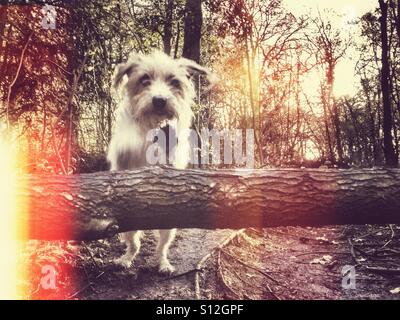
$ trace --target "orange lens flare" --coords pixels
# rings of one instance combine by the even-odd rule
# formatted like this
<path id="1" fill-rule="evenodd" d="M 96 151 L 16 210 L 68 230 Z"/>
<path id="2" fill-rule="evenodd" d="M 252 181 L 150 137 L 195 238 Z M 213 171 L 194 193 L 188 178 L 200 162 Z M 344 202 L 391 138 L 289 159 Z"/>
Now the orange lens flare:
<path id="1" fill-rule="evenodd" d="M 18 185 L 16 177 L 17 171 L 16 167 L 17 163 L 16 151 L 11 146 L 3 140 L 0 140 L 0 233 L 0 299 L 16 299 L 21 298 L 21 293 L 18 289 L 18 285 L 19 281 L 23 281 L 24 276 L 23 269 L 18 263 L 20 241 L 17 240 L 18 237 L 23 238 L 25 233 L 25 228 L 17 223 L 18 215 L 24 210 L 23 205 L 18 203 L 16 197 L 16 192 Z"/>
<path id="2" fill-rule="evenodd" d="M 17 196 L 29 192 L 29 186 L 23 184 L 29 180 L 23 169 L 28 162 L 28 156 L 22 156 L 26 141 L 11 142 L 0 137 L 0 264 L 0 300 L 33 299 L 67 299 L 77 290 L 76 271 L 74 267 L 75 255 L 67 250 L 66 242 L 29 242 L 29 226 L 27 222 L 30 215 L 40 214 L 40 212 L 31 212 L 35 206 L 29 201 L 38 201 L 29 197 Z M 68 239 L 73 232 L 67 227 L 62 232 L 62 239 Z M 49 225 L 49 236 L 52 230 Z M 46 238 L 46 234 L 42 234 L 43 238 Z"/>

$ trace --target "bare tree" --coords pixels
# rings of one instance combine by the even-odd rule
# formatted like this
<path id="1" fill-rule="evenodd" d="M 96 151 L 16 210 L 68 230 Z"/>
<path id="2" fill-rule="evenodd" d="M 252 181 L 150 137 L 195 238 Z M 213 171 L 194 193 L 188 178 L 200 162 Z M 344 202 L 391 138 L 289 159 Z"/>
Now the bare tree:
<path id="1" fill-rule="evenodd" d="M 165 14 L 164 29 L 163 36 L 164 52 L 169 55 L 170 55 L 171 51 L 172 32 L 173 20 L 173 16 L 174 0 L 165 0 Z"/>
<path id="2" fill-rule="evenodd" d="M 185 12 L 184 39 L 183 51 L 182 56 L 200 63 L 200 49 L 201 31 L 203 19 L 202 16 L 201 0 L 186 0 Z"/>
<path id="3" fill-rule="evenodd" d="M 398 163 L 398 157 L 394 149 L 392 132 L 393 124 L 390 87 L 389 79 L 390 75 L 389 47 L 388 42 L 388 27 L 387 23 L 388 13 L 388 3 L 383 0 L 379 0 L 379 4 L 381 12 L 380 22 L 382 53 L 381 60 L 382 58 L 381 79 L 383 109 L 383 120 L 384 142 L 384 152 L 386 165 L 392 167 L 397 167 Z"/>
<path id="4" fill-rule="evenodd" d="M 343 149 L 340 128 L 340 110 L 333 94 L 333 89 L 335 78 L 335 69 L 340 59 L 343 58 L 347 50 L 351 43 L 350 38 L 345 36 L 339 29 L 334 28 L 331 21 L 327 17 L 323 17 L 318 11 L 318 17 L 312 20 L 315 30 L 313 37 L 308 37 L 311 45 L 317 57 L 318 61 L 325 73 L 325 78 L 321 85 L 321 101 L 324 113 L 324 122 L 326 139 L 328 148 L 327 153 L 331 162 L 336 162 L 336 159 L 332 140 L 335 139 L 339 163 L 343 163 Z M 325 12 L 325 16 L 333 13 Z M 333 139 L 331 131 L 333 131 Z"/>

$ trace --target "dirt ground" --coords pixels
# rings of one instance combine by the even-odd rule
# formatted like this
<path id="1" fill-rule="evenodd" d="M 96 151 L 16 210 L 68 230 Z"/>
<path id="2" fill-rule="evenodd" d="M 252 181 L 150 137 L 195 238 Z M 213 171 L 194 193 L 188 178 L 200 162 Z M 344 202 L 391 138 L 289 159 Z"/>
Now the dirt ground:
<path id="1" fill-rule="evenodd" d="M 393 225 L 379 226 L 335 226 L 320 228 L 287 227 L 263 229 L 247 229 L 240 232 L 231 230 L 179 230 L 170 254 L 171 262 L 178 268 L 173 276 L 162 276 L 157 273 L 152 260 L 156 241 L 152 231 L 146 232 L 147 237 L 143 240 L 142 251 L 130 269 L 123 269 L 112 262 L 124 252 L 124 245 L 115 237 L 111 239 L 81 243 L 49 242 L 32 241 L 24 246 L 21 258 L 29 264 L 29 277 L 20 283 L 26 294 L 23 298 L 40 299 L 245 299 L 400 299 L 400 226 Z M 43 265 L 54 265 L 57 272 L 56 289 L 45 289 L 41 284 Z M 355 267 L 343 275 L 344 268 Z"/>

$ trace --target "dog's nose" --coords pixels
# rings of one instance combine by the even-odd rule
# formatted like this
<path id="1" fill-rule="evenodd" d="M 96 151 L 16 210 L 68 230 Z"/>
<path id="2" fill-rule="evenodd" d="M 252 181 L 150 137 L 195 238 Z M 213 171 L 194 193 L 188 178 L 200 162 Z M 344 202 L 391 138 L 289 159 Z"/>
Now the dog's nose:
<path id="1" fill-rule="evenodd" d="M 160 109 L 164 108 L 166 104 L 166 99 L 160 96 L 155 96 L 154 98 L 153 96 L 152 102 L 155 108 Z"/>

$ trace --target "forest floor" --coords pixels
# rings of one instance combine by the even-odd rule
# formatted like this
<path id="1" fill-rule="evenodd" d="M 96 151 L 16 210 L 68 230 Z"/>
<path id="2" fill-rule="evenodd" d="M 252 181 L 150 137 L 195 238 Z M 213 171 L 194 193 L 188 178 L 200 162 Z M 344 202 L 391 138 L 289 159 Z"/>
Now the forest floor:
<path id="1" fill-rule="evenodd" d="M 179 230 L 170 252 L 170 259 L 177 269 L 173 276 L 162 276 L 157 273 L 152 261 L 156 240 L 152 232 L 148 232 L 142 243 L 142 250 L 131 268 L 124 269 L 114 264 L 114 260 L 124 253 L 124 245 L 116 238 L 75 244 L 62 242 L 34 242 L 25 247 L 23 257 L 30 265 L 29 279 L 24 282 L 26 298 L 39 299 L 236 299 L 400 299 L 400 225 L 378 226 L 333 226 L 321 228 L 286 227 L 262 229 L 249 228 L 240 232 L 231 230 L 218 230 L 214 231 L 194 229 Z M 44 289 L 40 282 L 42 277 L 41 268 L 47 264 L 54 265 L 57 271 L 56 289 Z M 355 268 L 342 275 L 347 265 Z"/>

